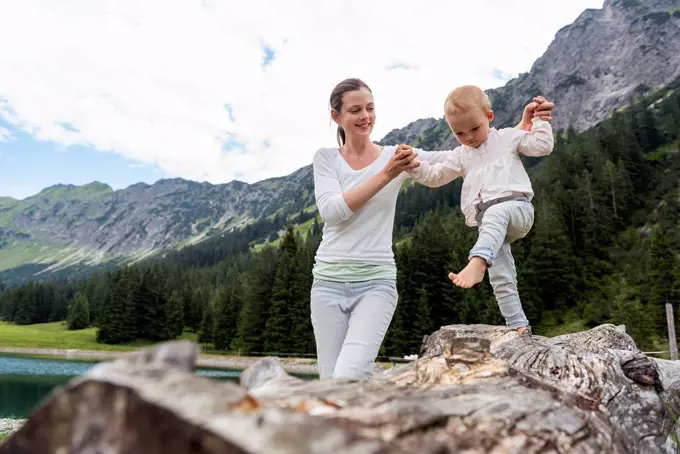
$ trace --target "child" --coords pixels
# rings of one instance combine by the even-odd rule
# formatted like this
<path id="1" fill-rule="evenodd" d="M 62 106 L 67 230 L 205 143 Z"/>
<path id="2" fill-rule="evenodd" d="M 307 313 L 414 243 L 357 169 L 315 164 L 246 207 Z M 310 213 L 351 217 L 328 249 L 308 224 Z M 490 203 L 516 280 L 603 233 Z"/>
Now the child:
<path id="1" fill-rule="evenodd" d="M 462 145 L 452 150 L 437 153 L 441 156 L 436 162 L 421 161 L 420 166 L 410 172 L 415 181 L 430 187 L 442 186 L 460 177 L 464 178 L 461 194 L 461 207 L 468 226 L 478 226 L 479 231 L 478 240 L 470 252 L 467 266 L 457 274 L 450 273 L 449 277 L 454 284 L 462 288 L 469 288 L 480 282 L 488 269 L 490 281 L 501 312 L 509 327 L 517 329 L 519 334 L 532 333 L 523 310 L 517 289 L 515 264 L 511 252 L 511 243 L 526 236 L 533 225 L 534 209 L 530 202 L 534 195 L 531 184 L 520 158 L 520 153 L 529 156 L 546 156 L 552 152 L 554 142 L 550 122 L 534 118 L 531 132 L 510 128 L 497 130 L 488 126 L 494 117 L 488 97 L 480 88 L 473 86 L 463 86 L 451 91 L 445 102 L 445 118 L 452 132 Z"/>

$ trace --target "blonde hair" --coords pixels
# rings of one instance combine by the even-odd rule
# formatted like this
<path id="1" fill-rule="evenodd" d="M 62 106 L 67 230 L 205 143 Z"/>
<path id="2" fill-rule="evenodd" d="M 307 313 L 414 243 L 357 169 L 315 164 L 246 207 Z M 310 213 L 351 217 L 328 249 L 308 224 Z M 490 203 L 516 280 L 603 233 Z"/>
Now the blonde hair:
<path id="1" fill-rule="evenodd" d="M 452 90 L 448 95 L 445 101 L 444 108 L 446 115 L 455 115 L 476 108 L 480 108 L 486 115 L 491 109 L 491 103 L 485 92 L 479 87 L 471 85 L 465 85 Z"/>

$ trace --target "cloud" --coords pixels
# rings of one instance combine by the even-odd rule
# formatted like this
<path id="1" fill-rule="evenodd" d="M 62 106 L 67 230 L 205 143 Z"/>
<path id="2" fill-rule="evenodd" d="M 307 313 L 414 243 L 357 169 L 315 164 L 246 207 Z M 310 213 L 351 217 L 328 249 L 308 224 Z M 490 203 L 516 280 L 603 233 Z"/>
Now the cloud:
<path id="1" fill-rule="evenodd" d="M 378 116 L 374 140 L 418 118 L 441 115 L 441 104 L 447 92 L 458 84 L 473 83 L 488 88 L 502 84 L 498 74 L 513 75 L 528 71 L 533 61 L 543 53 L 559 28 L 572 22 L 586 7 L 601 7 L 603 0 L 537 1 L 502 0 L 454 1 L 424 0 L 417 2 L 402 0 L 357 1 L 253 0 L 246 3 L 208 0 L 85 2 L 37 0 L 0 0 L 0 42 L 7 43 L 0 53 L 0 119 L 38 139 L 54 141 L 64 146 L 80 144 L 119 154 L 140 163 L 154 164 L 168 174 L 217 183 L 237 178 L 250 182 L 291 172 L 310 162 L 316 149 L 336 144 L 328 112 L 328 97 L 335 83 L 346 77 L 361 77 L 373 88 Z"/>
<path id="2" fill-rule="evenodd" d="M 10 130 L 4 127 L 0 126 L 0 142 L 7 142 L 13 139 Z"/>

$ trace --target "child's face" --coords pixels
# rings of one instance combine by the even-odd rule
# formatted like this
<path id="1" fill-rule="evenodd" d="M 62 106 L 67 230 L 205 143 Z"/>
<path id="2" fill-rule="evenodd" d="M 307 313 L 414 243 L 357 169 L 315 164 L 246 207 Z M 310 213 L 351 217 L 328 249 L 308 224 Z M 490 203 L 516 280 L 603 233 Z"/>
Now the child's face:
<path id="1" fill-rule="evenodd" d="M 493 112 L 489 110 L 486 114 L 481 107 L 469 109 L 463 112 L 458 112 L 454 114 L 446 113 L 446 119 L 449 126 L 458 141 L 462 144 L 473 148 L 477 148 L 487 139 L 489 132 L 489 125 L 493 118 Z"/>

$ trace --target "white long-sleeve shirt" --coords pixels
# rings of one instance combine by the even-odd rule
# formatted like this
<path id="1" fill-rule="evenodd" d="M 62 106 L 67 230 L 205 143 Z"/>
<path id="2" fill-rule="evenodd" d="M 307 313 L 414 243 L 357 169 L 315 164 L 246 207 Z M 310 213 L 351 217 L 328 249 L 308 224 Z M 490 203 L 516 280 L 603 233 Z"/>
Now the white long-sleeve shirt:
<path id="1" fill-rule="evenodd" d="M 394 220 L 397 197 L 404 181 L 411 177 L 404 171 L 381 190 L 356 212 L 352 212 L 344 200 L 343 193 L 362 184 L 383 169 L 395 151 L 396 146 L 385 146 L 379 157 L 371 164 L 360 170 L 354 170 L 346 162 L 339 152 L 338 148 L 321 148 L 315 154 L 313 160 L 314 183 L 317 209 L 324 223 L 321 242 L 316 255 L 316 264 L 378 265 L 390 268 L 394 276 L 396 273 L 392 245 Z M 436 152 L 420 151 L 419 158 L 420 162 L 442 163 L 448 151 Z"/>
<path id="2" fill-rule="evenodd" d="M 429 187 L 439 187 L 460 177 L 464 179 L 461 191 L 461 207 L 468 226 L 476 226 L 475 216 L 477 203 L 506 196 L 523 194 L 531 200 L 534 194 L 530 180 L 520 158 L 520 154 L 536 157 L 549 155 L 553 151 L 554 143 L 552 129 L 549 122 L 534 118 L 531 132 L 511 128 L 499 129 L 491 128 L 487 140 L 476 149 L 462 145 L 452 150 L 437 153 L 436 158 L 430 157 L 420 159 L 421 150 L 417 150 L 421 165 L 409 173 L 414 180 Z"/>
<path id="3" fill-rule="evenodd" d="M 362 263 L 376 265 L 394 265 L 392 246 L 393 225 L 397 196 L 402 183 L 410 176 L 405 172 L 393 180 L 354 213 L 344 200 L 343 193 L 362 184 L 383 169 L 396 149 L 392 146 L 386 146 L 378 158 L 371 164 L 360 170 L 355 170 L 350 167 L 336 148 L 326 148 L 318 150 L 313 158 L 314 181 L 317 209 L 324 222 L 321 242 L 316 255 L 316 261 L 324 263 Z"/>

